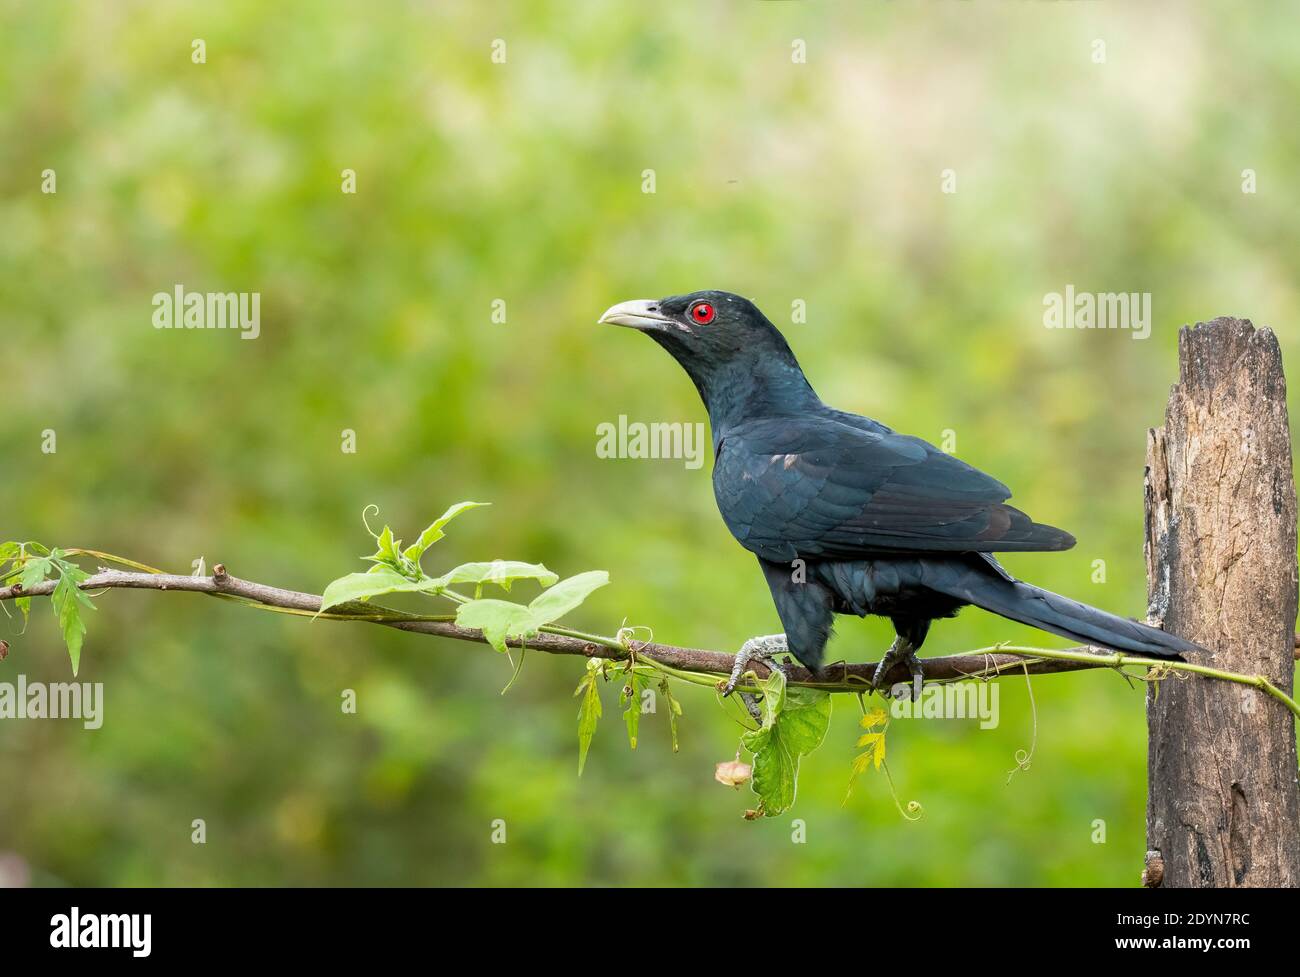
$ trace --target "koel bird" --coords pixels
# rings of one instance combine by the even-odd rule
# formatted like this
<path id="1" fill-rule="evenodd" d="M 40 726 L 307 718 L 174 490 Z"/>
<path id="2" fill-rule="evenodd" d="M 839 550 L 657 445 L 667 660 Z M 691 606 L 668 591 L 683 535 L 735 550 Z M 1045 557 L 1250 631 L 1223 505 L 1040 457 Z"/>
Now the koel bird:
<path id="1" fill-rule="evenodd" d="M 992 553 L 1066 550 L 1076 541 L 1065 531 L 1039 523 L 1006 502 L 1011 493 L 1004 484 L 918 438 L 897 433 L 880 422 L 832 408 L 818 398 L 782 334 L 749 300 L 724 291 L 703 291 L 655 300 L 628 301 L 611 307 L 598 321 L 642 330 L 673 356 L 693 381 L 707 410 L 712 436 L 714 494 L 723 519 L 736 541 L 756 555 L 785 633 L 749 639 L 739 653 L 726 691 L 731 691 L 752 659 L 774 664 L 774 656 L 787 651 L 811 670 L 819 672 L 835 614 L 889 617 L 897 636 L 873 675 L 876 688 L 897 663 L 904 661 L 918 683 L 923 673 L 916 655 L 935 619 L 952 617 L 967 604 L 1081 643 L 1151 656 L 1175 658 L 1200 647 L 1159 629 L 1103 611 L 1015 579 L 995 559 Z"/>

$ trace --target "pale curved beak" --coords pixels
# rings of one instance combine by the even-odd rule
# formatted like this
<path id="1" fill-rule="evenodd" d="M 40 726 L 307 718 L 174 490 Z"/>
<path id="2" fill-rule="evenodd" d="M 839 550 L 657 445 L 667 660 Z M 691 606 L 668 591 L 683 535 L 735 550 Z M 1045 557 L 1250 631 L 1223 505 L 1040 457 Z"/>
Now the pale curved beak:
<path id="1" fill-rule="evenodd" d="M 602 324 L 613 324 L 643 330 L 659 330 L 668 325 L 676 325 L 675 321 L 660 313 L 657 300 L 632 300 L 612 306 L 597 320 Z"/>

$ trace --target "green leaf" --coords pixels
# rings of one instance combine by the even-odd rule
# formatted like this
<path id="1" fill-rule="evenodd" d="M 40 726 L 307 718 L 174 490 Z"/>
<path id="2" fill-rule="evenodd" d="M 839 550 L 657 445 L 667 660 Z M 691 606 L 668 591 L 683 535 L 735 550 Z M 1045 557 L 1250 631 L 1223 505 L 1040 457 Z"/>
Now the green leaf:
<path id="1" fill-rule="evenodd" d="M 79 579 L 85 579 L 88 575 L 73 566 L 63 571 L 50 598 L 69 653 L 74 677 L 78 672 L 80 655 L 86 630 L 80 614 L 80 608 L 84 606 L 93 611 L 93 603 L 78 588 Z"/>
<path id="2" fill-rule="evenodd" d="M 507 639 L 533 637 L 543 625 L 550 623 L 580 604 L 590 592 L 608 582 L 608 573 L 604 571 L 591 571 L 567 579 L 546 590 L 527 606 L 497 599 L 474 599 L 458 606 L 456 622 L 463 627 L 481 629 L 490 644 L 499 651 L 505 651 Z"/>
<path id="3" fill-rule="evenodd" d="M 609 582 L 608 571 L 588 571 L 566 579 L 549 588 L 533 600 L 529 605 L 538 626 L 553 622 L 581 604 L 590 593 Z"/>
<path id="4" fill-rule="evenodd" d="M 666 676 L 660 681 L 659 688 L 668 706 L 668 713 L 672 745 L 672 751 L 676 754 L 679 750 L 677 718 L 682 715 L 682 707 L 676 698 L 672 695 L 671 686 L 668 680 Z"/>
<path id="5" fill-rule="evenodd" d="M 85 592 L 79 589 L 80 584 L 92 576 L 80 567 L 65 560 L 58 560 L 55 565 L 62 577 L 70 577 L 73 583 L 79 585 L 72 592 L 76 599 L 85 606 L 94 609 L 93 603 Z"/>
<path id="6" fill-rule="evenodd" d="M 435 579 L 443 587 L 467 583 L 478 585 L 490 583 L 509 591 L 513 582 L 523 579 L 534 579 L 546 587 L 556 584 L 559 576 L 540 564 L 531 564 L 517 561 L 496 560 L 489 562 L 477 562 L 462 564 Z"/>
<path id="7" fill-rule="evenodd" d="M 831 695 L 821 690 L 799 688 L 787 689 L 784 676 L 779 670 L 774 670 L 766 681 L 761 706 L 763 717 L 761 728 L 742 734 L 742 743 L 754 756 L 752 790 L 761 797 L 759 809 L 767 816 L 776 816 L 789 808 L 795 801 L 800 760 L 821 745 L 828 729 L 831 712 Z"/>
<path id="8" fill-rule="evenodd" d="M 491 646 L 500 652 L 507 652 L 506 638 L 529 638 L 538 632 L 534 615 L 530 608 L 523 605 L 496 599 L 479 599 L 462 604 L 458 607 L 456 621 L 460 627 L 480 629 Z"/>
<path id="9" fill-rule="evenodd" d="M 386 565 L 398 569 L 402 568 L 401 556 L 397 548 L 401 543 L 394 540 L 391 526 L 385 525 L 381 533 L 376 539 L 378 550 L 373 554 L 362 559 L 381 565 Z"/>
<path id="10" fill-rule="evenodd" d="M 443 529 L 450 521 L 469 509 L 490 505 L 490 503 L 465 501 L 453 505 L 423 531 L 417 541 L 407 548 L 402 555 L 407 559 L 413 562 L 418 563 L 425 550 L 444 536 Z"/>
<path id="11" fill-rule="evenodd" d="M 415 582 L 386 565 L 380 564 L 366 572 L 352 573 L 331 582 L 326 588 L 322 597 L 321 612 L 348 601 L 360 600 L 395 592 L 423 592 L 435 587 L 436 582 L 426 578 Z"/>
<path id="12" fill-rule="evenodd" d="M 784 674 L 773 668 L 766 681 L 762 685 L 762 697 L 757 703 L 761 713 L 760 729 L 748 731 L 754 734 L 769 732 L 784 705 L 786 686 Z"/>
<path id="13" fill-rule="evenodd" d="M 19 577 L 19 582 L 24 589 L 29 589 L 45 580 L 53 566 L 53 561 L 48 557 L 28 558 L 23 565 L 23 570 Z"/>
<path id="14" fill-rule="evenodd" d="M 53 565 L 52 559 L 46 557 L 29 557 L 22 565 L 18 580 L 24 590 L 28 590 L 45 580 Z M 19 597 L 15 602 L 18 609 L 22 614 L 25 628 L 29 617 L 32 597 Z"/>
<path id="15" fill-rule="evenodd" d="M 588 670 L 575 692 L 575 696 L 581 696 L 578 720 L 579 751 L 578 768 L 578 776 L 582 775 L 590 745 L 598 721 L 602 714 L 602 709 L 597 682 L 598 676 L 602 674 L 599 663 L 593 664 L 597 660 L 593 659 L 588 661 Z"/>
<path id="16" fill-rule="evenodd" d="M 628 734 L 630 749 L 635 750 L 637 746 L 641 708 L 640 693 L 640 678 L 632 662 L 628 661 L 624 671 L 625 684 L 620 693 L 620 704 L 625 706 L 623 714 Z"/>
<path id="17" fill-rule="evenodd" d="M 21 552 L 21 544 L 16 541 L 7 541 L 0 544 L 0 568 L 6 563 L 16 558 Z"/>

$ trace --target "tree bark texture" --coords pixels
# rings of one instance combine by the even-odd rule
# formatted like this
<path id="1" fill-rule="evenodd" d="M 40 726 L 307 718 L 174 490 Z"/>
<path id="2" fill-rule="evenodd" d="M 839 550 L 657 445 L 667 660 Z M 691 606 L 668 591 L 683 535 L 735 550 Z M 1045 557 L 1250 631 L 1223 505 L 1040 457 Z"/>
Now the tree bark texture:
<path id="1" fill-rule="evenodd" d="M 1146 552 L 1151 618 L 1167 630 L 1203 645 L 1209 652 L 1188 659 L 1217 669 L 1265 676 L 1288 694 L 1292 693 L 1297 602 L 1297 514 L 1285 385 L 1280 350 L 1275 334 L 1241 319 L 1221 318 L 1179 332 L 1180 381 L 1171 390 L 1164 427 L 1149 431 L 1146 479 Z M 1300 885 L 1300 792 L 1293 716 L 1283 705 L 1256 688 L 1189 676 L 1168 676 L 1148 687 L 1149 771 L 1147 885 L 1170 887 L 1272 887 Z"/>

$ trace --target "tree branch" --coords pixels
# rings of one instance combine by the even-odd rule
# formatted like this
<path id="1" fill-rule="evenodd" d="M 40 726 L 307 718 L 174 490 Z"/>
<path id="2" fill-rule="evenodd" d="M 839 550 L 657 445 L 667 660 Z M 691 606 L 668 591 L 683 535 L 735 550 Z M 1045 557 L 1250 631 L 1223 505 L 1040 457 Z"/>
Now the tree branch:
<path id="1" fill-rule="evenodd" d="M 210 577 L 159 573 L 129 572 L 103 568 L 80 584 L 83 590 L 132 589 L 199 593 L 286 613 L 315 617 L 320 610 L 320 596 L 279 588 L 230 576 L 219 563 Z M 630 653 L 649 658 L 668 668 L 704 676 L 726 676 L 731 670 L 734 656 L 722 652 L 582 634 L 563 628 L 552 628 L 524 642 L 512 639 L 508 644 L 551 654 L 626 660 Z M 1004 672 L 1044 674 L 1102 667 L 1117 668 L 1116 656 L 1082 646 L 1064 652 L 1097 661 L 1046 659 L 994 649 L 922 660 L 926 681 L 941 682 L 973 677 L 995 677 Z M 482 632 L 457 626 L 452 615 L 414 615 L 370 602 L 350 602 L 318 616 L 325 619 L 371 623 L 410 632 L 486 644 Z M 876 662 L 826 665 L 820 678 L 799 665 L 788 668 L 790 683 L 842 692 L 867 692 Z M 57 582 L 50 579 L 28 589 L 15 585 L 0 588 L 0 601 L 51 595 Z M 911 680 L 905 664 L 900 664 L 886 676 L 886 686 Z M 751 666 L 760 680 L 768 676 L 766 667 L 756 662 Z"/>

